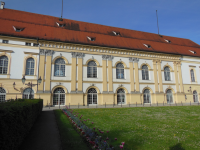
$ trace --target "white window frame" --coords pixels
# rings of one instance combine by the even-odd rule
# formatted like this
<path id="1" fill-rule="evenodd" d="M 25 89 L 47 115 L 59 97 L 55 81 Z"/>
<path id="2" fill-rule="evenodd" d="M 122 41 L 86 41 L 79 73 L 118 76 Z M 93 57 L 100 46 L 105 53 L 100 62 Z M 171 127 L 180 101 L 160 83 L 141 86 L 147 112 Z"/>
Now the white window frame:
<path id="1" fill-rule="evenodd" d="M 96 62 L 92 60 L 93 61 L 89 61 L 87 65 L 87 78 L 97 78 L 97 66 Z M 90 74 L 89 72 L 90 69 Z M 91 64 L 93 65 L 90 65 Z M 94 64 L 95 64 L 95 65 L 94 66 Z"/>
<path id="2" fill-rule="evenodd" d="M 149 80 L 150 76 L 149 78 L 149 70 L 148 66 L 146 65 L 144 65 L 142 67 L 142 80 Z M 144 66 L 146 66 L 147 68 L 148 69 L 145 68 L 143 69 Z M 144 78 L 143 79 L 143 77 L 144 77 Z"/>
<path id="3" fill-rule="evenodd" d="M 66 66 L 65 63 L 66 63 L 64 59 L 63 58 L 59 58 L 55 60 L 54 67 L 54 76 L 59 77 L 64 77 L 65 75 Z M 64 75 L 61 75 L 61 71 L 63 74 Z M 57 61 L 61 60 L 60 61 L 60 62 Z M 57 73 L 58 70 L 58 75 Z M 57 68 L 59 69 L 56 69 Z"/>
<path id="4" fill-rule="evenodd" d="M 195 82 L 195 78 L 194 69 L 192 69 L 190 70 L 191 82 Z"/>
<path id="5" fill-rule="evenodd" d="M 170 69 L 167 65 L 164 69 L 164 75 L 165 81 L 171 81 L 171 74 Z M 169 70 L 166 70 L 167 67 Z"/>
<path id="6" fill-rule="evenodd" d="M 124 69 L 124 66 L 123 63 L 119 63 L 116 65 L 116 79 L 125 79 L 125 69 Z M 118 66 L 121 65 L 121 66 Z M 123 66 L 123 67 L 122 67 Z"/>
<path id="7" fill-rule="evenodd" d="M 25 75 L 29 75 L 32 76 L 34 75 L 35 66 L 35 62 L 34 58 L 31 57 L 27 59 L 26 62 L 26 66 Z M 29 68 L 28 67 L 28 63 L 30 63 Z M 32 65 L 33 63 L 33 68 L 31 67 Z M 31 61 L 30 62 L 30 60 L 31 60 Z M 27 72 L 27 70 L 28 70 L 28 71 Z"/>

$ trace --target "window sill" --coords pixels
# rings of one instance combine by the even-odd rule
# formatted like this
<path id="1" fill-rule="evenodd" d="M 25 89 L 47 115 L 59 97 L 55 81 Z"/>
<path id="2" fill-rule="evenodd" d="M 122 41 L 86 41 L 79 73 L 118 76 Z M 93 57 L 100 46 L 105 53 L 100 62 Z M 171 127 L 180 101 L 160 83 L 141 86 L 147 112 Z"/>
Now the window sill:
<path id="1" fill-rule="evenodd" d="M 65 76 L 53 76 L 56 77 L 67 77 Z"/>
<path id="2" fill-rule="evenodd" d="M 197 84 L 196 80 L 195 82 L 190 81 L 192 82 L 190 83 Z"/>

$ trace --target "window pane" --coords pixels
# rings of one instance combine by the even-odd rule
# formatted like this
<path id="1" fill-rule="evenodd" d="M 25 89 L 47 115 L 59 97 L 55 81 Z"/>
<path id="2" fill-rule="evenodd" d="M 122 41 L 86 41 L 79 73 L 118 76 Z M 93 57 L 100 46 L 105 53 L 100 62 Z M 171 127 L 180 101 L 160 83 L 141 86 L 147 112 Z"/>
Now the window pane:
<path id="1" fill-rule="evenodd" d="M 92 104 L 92 94 L 88 94 L 88 104 Z"/>
<path id="2" fill-rule="evenodd" d="M 97 94 L 93 94 L 93 104 L 97 104 Z"/>
<path id="3" fill-rule="evenodd" d="M 117 103 L 120 104 L 121 104 L 121 98 L 120 94 L 117 94 Z"/>
<path id="4" fill-rule="evenodd" d="M 55 61 L 54 70 L 54 76 L 65 76 L 65 63 L 64 59 L 60 58 L 59 58 Z"/>
<path id="5" fill-rule="evenodd" d="M 97 67 L 93 67 L 93 77 L 96 78 L 97 76 Z"/>
<path id="6" fill-rule="evenodd" d="M 8 60 L 7 56 L 1 56 L 0 59 L 0 67 L 1 65 L 0 69 L 0 73 L 3 74 L 7 74 L 8 62 Z"/>
<path id="7" fill-rule="evenodd" d="M 194 71 L 192 70 L 190 70 L 191 77 L 191 81 L 194 82 L 195 82 Z"/>
<path id="8" fill-rule="evenodd" d="M 145 70 L 146 81 L 147 80 L 149 80 L 149 77 L 148 70 Z"/>
<path id="9" fill-rule="evenodd" d="M 60 94 L 60 105 L 64 105 L 65 103 L 65 94 Z"/>
<path id="10" fill-rule="evenodd" d="M 59 65 L 55 65 L 54 75 L 57 76 L 59 76 L 59 71 L 60 73 L 59 69 Z"/>
<path id="11" fill-rule="evenodd" d="M 7 67 L 4 67 L 3 70 L 3 74 L 7 74 Z"/>
<path id="12" fill-rule="evenodd" d="M 58 105 L 58 94 L 54 94 L 53 97 L 53 105 Z"/>
<path id="13" fill-rule="evenodd" d="M 26 65 L 26 73 L 24 74 L 29 75 L 34 75 L 34 59 L 33 58 L 29 58 L 28 60 L 27 58 Z"/>

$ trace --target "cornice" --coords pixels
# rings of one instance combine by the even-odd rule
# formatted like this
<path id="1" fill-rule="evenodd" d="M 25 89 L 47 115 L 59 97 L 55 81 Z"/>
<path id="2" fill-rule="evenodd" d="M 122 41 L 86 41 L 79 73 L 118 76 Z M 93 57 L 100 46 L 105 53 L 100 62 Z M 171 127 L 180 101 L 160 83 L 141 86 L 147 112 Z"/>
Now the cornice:
<path id="1" fill-rule="evenodd" d="M 94 46 L 77 44 L 66 43 L 62 43 L 50 42 L 43 41 L 41 42 L 40 43 L 41 49 L 49 49 L 57 51 L 75 52 L 88 53 L 96 53 L 100 55 L 113 55 L 111 56 L 119 55 L 123 57 L 131 57 L 144 59 L 148 58 L 149 59 L 158 59 L 174 61 L 176 60 L 180 60 L 181 56 L 179 56 L 171 54 L 163 54 L 152 52 L 148 52 L 133 50 L 124 49 L 110 48 Z"/>
<path id="2" fill-rule="evenodd" d="M 37 55 L 39 55 L 39 53 L 29 52 L 24 52 L 24 54 Z"/>
<path id="3" fill-rule="evenodd" d="M 0 52 L 10 53 L 14 53 L 13 52 L 12 50 L 4 50 L 0 49 Z"/>

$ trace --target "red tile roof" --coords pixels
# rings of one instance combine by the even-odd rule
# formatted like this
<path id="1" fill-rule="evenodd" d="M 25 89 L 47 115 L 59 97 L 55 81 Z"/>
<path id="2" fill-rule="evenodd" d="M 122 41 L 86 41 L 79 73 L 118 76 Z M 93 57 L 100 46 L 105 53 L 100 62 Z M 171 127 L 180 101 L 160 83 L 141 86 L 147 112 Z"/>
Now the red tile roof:
<path id="1" fill-rule="evenodd" d="M 63 21 L 59 21 L 59 18 L 50 16 L 37 14 L 15 10 L 9 9 L 0 10 L 0 35 L 14 36 L 28 38 L 38 38 L 41 40 L 47 40 L 65 42 L 92 45 L 108 47 L 129 49 L 134 50 L 138 50 L 165 53 L 176 54 L 192 56 L 196 56 L 200 57 L 200 45 L 199 45 L 188 39 L 179 38 L 167 36 L 162 36 L 162 37 L 157 34 L 150 33 L 132 30 L 113 27 L 95 24 L 77 21 L 67 19 L 63 19 Z M 16 32 L 13 28 L 13 26 L 20 28 L 24 28 L 24 30 L 20 32 Z M 120 36 L 115 36 L 112 31 L 120 32 Z M 95 41 L 88 40 L 87 36 L 96 38 Z M 63 27 L 58 27 L 57 22 L 66 25 Z M 151 48 L 146 48 L 143 44 L 151 45 Z M 172 41 L 168 44 L 164 39 Z M 195 51 L 196 54 L 191 53 L 189 50 Z"/>

